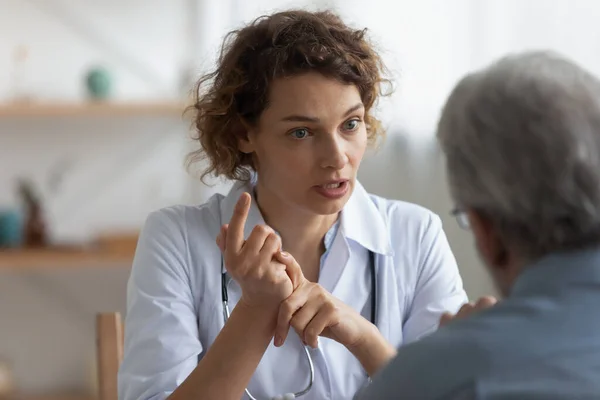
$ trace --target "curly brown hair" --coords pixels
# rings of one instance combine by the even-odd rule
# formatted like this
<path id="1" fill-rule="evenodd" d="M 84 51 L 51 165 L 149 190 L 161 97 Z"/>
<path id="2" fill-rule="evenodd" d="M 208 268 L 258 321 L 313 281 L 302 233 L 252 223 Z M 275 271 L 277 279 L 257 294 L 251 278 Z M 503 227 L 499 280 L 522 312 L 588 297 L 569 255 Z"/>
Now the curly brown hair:
<path id="1" fill-rule="evenodd" d="M 380 121 L 373 116 L 371 111 L 380 95 L 388 94 L 383 91 L 384 82 L 391 90 L 391 80 L 384 78 L 385 68 L 383 62 L 366 37 L 366 29 L 356 30 L 346 25 L 339 16 L 330 11 L 313 12 L 302 10 L 291 10 L 260 17 L 241 29 L 230 32 L 224 39 L 216 69 L 201 78 L 196 87 L 194 103 L 190 108 L 194 113 L 194 125 L 201 148 L 188 155 L 188 167 L 197 161 L 208 161 L 208 165 L 202 172 L 202 182 L 209 175 L 237 180 L 248 180 L 254 167 L 251 154 L 242 153 L 238 147 L 238 139 L 247 132 L 247 127 L 255 126 L 268 104 L 268 98 L 271 82 L 275 79 L 314 71 L 347 84 L 354 84 L 358 89 L 365 108 L 365 121 L 370 145 L 385 136 Z"/>

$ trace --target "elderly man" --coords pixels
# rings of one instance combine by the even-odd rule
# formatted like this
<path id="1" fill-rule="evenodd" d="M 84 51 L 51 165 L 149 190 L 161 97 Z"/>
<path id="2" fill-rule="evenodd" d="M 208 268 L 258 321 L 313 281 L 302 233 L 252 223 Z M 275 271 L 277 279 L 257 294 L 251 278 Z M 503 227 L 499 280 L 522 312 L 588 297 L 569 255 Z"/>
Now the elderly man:
<path id="1" fill-rule="evenodd" d="M 447 160 L 448 179 L 460 224 L 471 230 L 478 250 L 505 299 L 488 309 L 449 323 L 427 338 L 399 350 L 397 357 L 376 377 L 361 399 L 600 399 L 600 203 L 600 81 L 577 65 L 553 53 L 533 52 L 506 57 L 484 70 L 463 78 L 449 98 L 438 125 L 438 136 Z"/>

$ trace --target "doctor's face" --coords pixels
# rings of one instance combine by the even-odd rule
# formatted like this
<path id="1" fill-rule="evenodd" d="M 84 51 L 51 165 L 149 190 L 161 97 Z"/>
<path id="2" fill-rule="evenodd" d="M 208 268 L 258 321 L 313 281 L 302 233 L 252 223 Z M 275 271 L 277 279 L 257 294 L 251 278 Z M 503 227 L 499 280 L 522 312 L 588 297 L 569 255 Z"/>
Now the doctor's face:
<path id="1" fill-rule="evenodd" d="M 365 111 L 358 89 L 353 85 L 346 85 L 317 73 L 307 73 L 300 75 L 275 80 L 271 86 L 269 104 L 261 116 L 257 128 L 249 132 L 248 140 L 241 144 L 241 150 L 253 154 L 258 175 L 259 198 L 269 198 L 269 203 L 276 199 L 276 203 L 310 213 L 323 215 L 337 213 L 343 208 L 354 188 L 357 172 L 367 146 L 367 134 L 364 118 Z"/>

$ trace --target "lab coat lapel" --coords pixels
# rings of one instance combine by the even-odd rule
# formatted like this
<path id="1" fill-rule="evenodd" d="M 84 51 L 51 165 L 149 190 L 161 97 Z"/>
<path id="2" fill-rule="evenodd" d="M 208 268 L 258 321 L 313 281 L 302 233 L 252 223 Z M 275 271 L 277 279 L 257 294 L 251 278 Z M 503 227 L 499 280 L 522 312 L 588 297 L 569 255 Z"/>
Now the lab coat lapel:
<path id="1" fill-rule="evenodd" d="M 388 224 L 381 211 L 379 210 L 374 201 L 361 184 L 357 181 L 351 197 L 341 213 L 341 229 L 346 239 L 357 243 L 368 250 L 381 254 L 389 255 L 393 255 L 393 249 L 391 245 Z"/>
<path id="2" fill-rule="evenodd" d="M 334 293 L 340 278 L 348 263 L 349 257 L 350 255 L 348 246 L 343 236 L 338 230 L 338 233 L 334 239 L 325 262 L 321 267 L 318 283 L 331 293 Z"/>

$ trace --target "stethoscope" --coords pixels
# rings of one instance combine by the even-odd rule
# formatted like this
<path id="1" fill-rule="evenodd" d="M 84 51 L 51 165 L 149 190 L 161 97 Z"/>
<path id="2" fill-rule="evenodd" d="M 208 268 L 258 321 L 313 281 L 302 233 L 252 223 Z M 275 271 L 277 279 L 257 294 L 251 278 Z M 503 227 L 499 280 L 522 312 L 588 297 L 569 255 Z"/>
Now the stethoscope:
<path id="1" fill-rule="evenodd" d="M 282 395 L 275 396 L 270 400 L 290 400 L 301 397 L 309 392 L 313 385 L 315 372 L 312 358 L 308 346 L 304 345 L 304 350 L 307 362 L 310 370 L 309 377 L 309 382 L 306 388 L 299 392 L 282 394 Z M 369 264 L 371 276 L 371 316 L 370 320 L 375 326 L 377 319 L 377 305 L 376 258 L 374 252 L 369 251 Z M 222 299 L 224 322 L 226 322 L 230 316 L 230 312 L 228 304 L 228 284 L 230 280 L 226 272 L 222 272 Z M 245 392 L 250 400 L 257 400 L 249 391 L 246 387 Z M 223 258 L 221 255 L 221 271 L 225 271 Z"/>

